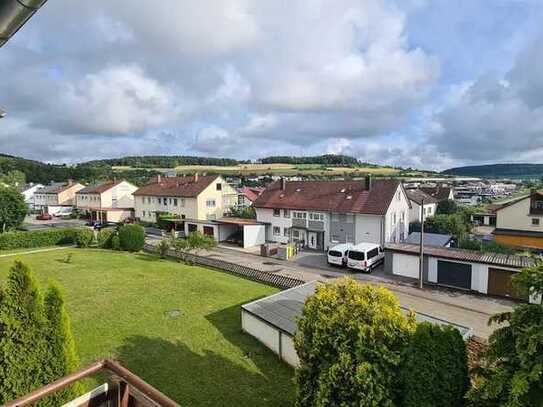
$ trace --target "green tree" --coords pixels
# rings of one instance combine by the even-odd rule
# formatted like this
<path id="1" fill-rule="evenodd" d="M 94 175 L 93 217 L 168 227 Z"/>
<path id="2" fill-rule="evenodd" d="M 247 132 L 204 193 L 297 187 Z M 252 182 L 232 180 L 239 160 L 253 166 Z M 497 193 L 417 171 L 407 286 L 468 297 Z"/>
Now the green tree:
<path id="1" fill-rule="evenodd" d="M 0 174 L 0 182 L 12 187 L 18 187 L 24 185 L 26 182 L 26 176 L 24 172 L 17 170 L 11 170 L 4 174 Z"/>
<path id="2" fill-rule="evenodd" d="M 489 323 L 497 323 L 501 324 L 490 336 L 488 349 L 483 355 L 480 368 L 474 370 L 473 379 L 474 385 L 468 394 L 468 398 L 473 406 L 492 407 L 496 406 L 513 407 L 541 407 L 543 398 L 543 304 L 522 304 L 516 306 L 513 311 L 497 314 L 490 318 Z M 541 262 L 524 270 L 512 280 L 517 288 L 534 296 L 541 296 L 543 292 L 543 266 Z"/>
<path id="3" fill-rule="evenodd" d="M 360 284 L 351 279 L 345 278 L 333 283 L 319 285 L 315 294 L 306 301 L 294 341 L 295 347 L 300 360 L 300 365 L 296 372 L 297 407 L 328 406 L 395 406 L 399 398 L 399 377 L 398 370 L 402 353 L 416 324 L 412 314 L 406 317 L 401 311 L 397 298 L 386 288 Z"/>
<path id="4" fill-rule="evenodd" d="M 72 373 L 78 369 L 79 365 L 79 360 L 77 355 L 75 341 L 72 332 L 70 320 L 65 308 L 63 295 L 59 287 L 55 284 L 50 284 L 45 297 L 45 312 L 47 320 L 46 338 L 49 349 L 49 356 L 47 360 L 48 372 L 52 381 Z M 59 406 L 75 398 L 82 392 L 82 388 L 80 384 L 75 384 L 57 392 L 52 396 L 47 399 L 47 403 L 52 406 Z"/>
<path id="5" fill-rule="evenodd" d="M 119 229 L 118 237 L 119 236 L 120 247 L 124 250 L 128 251 L 135 252 L 142 250 L 144 246 L 145 242 L 145 234 L 144 229 L 140 225 L 132 224 L 124 225 Z"/>
<path id="6" fill-rule="evenodd" d="M 256 219 L 256 212 L 254 207 L 250 206 L 249 207 L 243 208 L 233 208 L 230 210 L 231 216 L 239 218 L 248 219 Z"/>
<path id="7" fill-rule="evenodd" d="M 436 214 L 453 214 L 457 212 L 458 210 L 458 206 L 454 200 L 447 200 L 443 201 L 440 201 L 437 206 L 436 210 Z"/>
<path id="8" fill-rule="evenodd" d="M 176 254 L 183 262 L 187 263 L 188 259 L 187 254 L 195 253 L 196 254 L 202 250 L 209 250 L 216 246 L 216 242 L 213 237 L 204 235 L 197 231 L 191 233 L 184 239 L 171 239 L 170 244 Z"/>
<path id="9" fill-rule="evenodd" d="M 4 403 L 35 390 L 47 382 L 49 378 L 43 366 L 48 357 L 48 348 L 44 333 L 46 322 L 43 299 L 34 276 L 29 268 L 17 260 L 10 270 L 0 306 L 0 320 L 2 324 L 2 330 L 0 334 L 0 403 Z"/>
<path id="10" fill-rule="evenodd" d="M 402 407 L 431 407 L 438 406 L 459 407 L 464 406 L 464 397 L 469 385 L 466 346 L 464 340 L 457 329 L 449 326 L 443 326 L 427 323 L 423 323 L 418 325 L 416 330 L 403 354 L 401 367 L 402 387 Z"/>
<path id="11" fill-rule="evenodd" d="M 0 187 L 0 232 L 5 232 L 6 230 L 19 227 L 23 222 L 28 210 L 26 203 L 25 203 L 23 195 L 14 188 L 6 187 Z"/>
<path id="12" fill-rule="evenodd" d="M 87 248 L 93 243 L 94 239 L 94 232 L 91 230 L 87 228 L 83 228 L 79 230 L 78 229 L 76 236 L 76 245 L 81 248 Z"/>

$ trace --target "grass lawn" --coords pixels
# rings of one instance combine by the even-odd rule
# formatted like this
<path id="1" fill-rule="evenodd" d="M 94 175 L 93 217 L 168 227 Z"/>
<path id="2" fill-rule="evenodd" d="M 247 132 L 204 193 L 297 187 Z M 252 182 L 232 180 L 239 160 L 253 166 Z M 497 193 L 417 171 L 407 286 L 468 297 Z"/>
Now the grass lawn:
<path id="1" fill-rule="evenodd" d="M 241 332 L 240 304 L 274 293 L 276 289 L 216 271 L 194 266 L 186 266 L 170 260 L 162 260 L 150 255 L 87 249 L 72 249 L 0 258 L 0 281 L 4 281 L 11 263 L 18 258 L 31 266 L 45 289 L 47 279 L 54 279 L 63 286 L 82 365 L 103 357 L 118 358 L 122 364 L 184 406 L 288 406 L 294 404 L 293 370 L 253 338 Z M 68 253 L 73 253 L 72 263 L 67 264 L 63 261 Z M 172 310 L 181 310 L 181 316 L 172 317 Z"/>

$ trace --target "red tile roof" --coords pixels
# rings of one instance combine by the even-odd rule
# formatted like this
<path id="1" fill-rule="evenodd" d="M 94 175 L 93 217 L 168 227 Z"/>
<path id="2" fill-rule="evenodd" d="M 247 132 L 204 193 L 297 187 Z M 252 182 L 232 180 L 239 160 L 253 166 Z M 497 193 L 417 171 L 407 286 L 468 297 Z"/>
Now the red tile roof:
<path id="1" fill-rule="evenodd" d="M 358 213 L 380 215 L 386 214 L 391 201 L 400 184 L 398 180 L 386 180 L 373 180 L 371 190 L 366 190 L 364 181 L 303 181 L 285 182 L 285 189 L 281 190 L 281 181 L 277 181 L 271 185 L 254 201 L 253 206 L 257 208 L 271 208 L 330 211 L 344 213 Z"/>
<path id="2" fill-rule="evenodd" d="M 165 177 L 160 177 L 160 181 L 155 177 L 146 185 L 141 187 L 132 194 L 135 196 L 145 196 L 192 197 L 196 197 L 215 180 L 218 178 L 218 174 L 211 176 L 198 176 L 196 181 L 195 176 Z"/>
<path id="3" fill-rule="evenodd" d="M 421 187 L 419 188 L 420 190 L 436 199 L 438 202 L 448 200 L 450 195 L 451 189 L 450 187 L 438 186 L 434 187 Z"/>
<path id="4" fill-rule="evenodd" d="M 438 201 L 437 199 L 430 195 L 419 189 L 409 189 L 407 190 L 406 191 L 407 195 L 410 200 L 420 205 L 423 199 L 425 204 L 437 203 Z"/>
<path id="5" fill-rule="evenodd" d="M 124 181 L 108 181 L 103 183 L 91 186 L 88 186 L 78 191 L 76 194 L 100 194 L 114 187 Z"/>

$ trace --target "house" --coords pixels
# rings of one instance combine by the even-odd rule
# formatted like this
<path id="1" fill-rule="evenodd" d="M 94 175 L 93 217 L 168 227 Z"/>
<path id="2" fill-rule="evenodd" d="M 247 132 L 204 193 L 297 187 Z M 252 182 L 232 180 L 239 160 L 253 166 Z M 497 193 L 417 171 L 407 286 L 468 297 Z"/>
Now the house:
<path id="1" fill-rule="evenodd" d="M 275 353 L 282 360 L 294 367 L 299 366 L 299 359 L 293 344 L 293 339 L 297 329 L 297 321 L 301 318 L 304 305 L 307 299 L 316 292 L 319 282 L 312 281 L 241 306 L 241 318 L 242 330 L 254 337 Z M 447 321 L 441 318 L 418 312 L 414 312 L 417 322 L 427 322 L 439 325 L 448 325 L 458 329 L 464 339 L 468 339 L 473 333 L 470 328 Z M 401 311 L 406 314 L 413 311 L 408 307 L 400 304 Z"/>
<path id="2" fill-rule="evenodd" d="M 31 183 L 21 186 L 19 189 L 24 198 L 25 202 L 30 210 L 34 210 L 35 208 L 34 203 L 35 205 L 35 200 L 34 196 L 36 192 L 40 189 L 44 187 L 44 185 L 40 184 L 35 184 Z"/>
<path id="3" fill-rule="evenodd" d="M 56 183 L 52 182 L 51 184 L 37 190 L 34 194 L 34 205 L 35 209 L 53 215 L 57 213 L 65 211 L 67 209 L 72 208 L 75 203 L 75 193 L 85 187 L 81 184 L 70 180 L 65 183 Z"/>
<path id="4" fill-rule="evenodd" d="M 156 223 L 160 214 L 171 215 L 170 218 L 175 220 L 177 230 L 183 231 L 187 234 L 196 231 L 212 236 L 217 240 L 227 240 L 230 233 L 238 232 L 238 228 L 247 229 L 251 226 L 256 226 L 256 222 L 246 225 L 241 221 L 234 225 L 231 219 L 227 219 L 229 226 L 221 226 L 226 224 L 223 219 L 230 209 L 236 205 L 238 197 L 237 191 L 226 182 L 222 177 L 217 175 L 203 176 L 196 174 L 192 176 L 164 177 L 159 175 L 146 185 L 141 187 L 134 192 L 135 202 L 135 216 L 142 221 Z M 262 235 L 261 231 L 257 235 Z"/>
<path id="5" fill-rule="evenodd" d="M 504 204 L 495 210 L 496 216 L 496 228 L 493 233 L 497 243 L 530 249 L 535 249 L 539 250 L 543 249 L 543 193 L 536 191 L 532 191 L 530 195 L 516 199 Z"/>
<path id="6" fill-rule="evenodd" d="M 406 191 L 409 201 L 410 199 L 411 208 L 409 212 L 409 223 L 418 222 L 422 222 L 422 217 L 426 220 L 427 218 L 435 215 L 437 208 L 438 200 L 420 189 L 408 189 Z M 422 211 L 422 216 L 421 213 L 421 206 L 423 206 Z"/>
<path id="7" fill-rule="evenodd" d="M 75 193 L 75 205 L 77 209 L 88 216 L 90 220 L 102 222 L 121 222 L 127 219 L 133 218 L 134 206 L 134 199 L 132 194 L 137 190 L 137 187 L 126 181 L 118 181 L 114 180 L 105 182 L 100 184 L 86 187 Z"/>
<path id="8" fill-rule="evenodd" d="M 258 196 L 266 189 L 262 187 L 245 187 L 237 189 L 238 193 L 238 199 L 237 208 L 246 208 L 252 206 L 253 202 L 258 198 Z"/>
<path id="9" fill-rule="evenodd" d="M 423 186 L 419 187 L 419 190 L 436 199 L 438 203 L 444 201 L 450 200 L 454 200 L 454 188 L 450 186 L 441 185 L 437 185 L 432 187 L 427 186 Z"/>
<path id="10" fill-rule="evenodd" d="M 423 281 L 428 284 L 441 286 L 488 295 L 513 298 L 523 297 L 513 289 L 512 277 L 523 269 L 534 264 L 534 259 L 530 257 L 491 253 L 444 247 L 430 246 L 424 248 L 423 255 Z M 390 243 L 385 248 L 385 273 L 409 278 L 419 280 L 420 249 L 418 245 L 405 243 L 394 244 Z M 529 301 L 540 303 L 542 299 L 533 297 Z"/>
<path id="11" fill-rule="evenodd" d="M 374 180 L 367 176 L 364 180 L 342 181 L 287 181 L 283 179 L 271 184 L 253 203 L 258 221 L 267 225 L 266 240 L 281 243 L 298 242 L 311 249 L 322 250 L 339 243 L 352 243 L 371 242 L 383 245 L 388 242 L 401 242 L 408 234 L 408 220 L 410 205 L 405 191 L 400 181 L 384 179 Z"/>
<path id="12" fill-rule="evenodd" d="M 448 234 L 444 234 L 430 233 L 424 232 L 423 243 L 424 246 L 449 247 L 451 246 L 453 240 L 453 236 Z M 419 245 L 420 241 L 421 233 L 419 232 L 411 232 L 404 243 L 416 244 Z"/>

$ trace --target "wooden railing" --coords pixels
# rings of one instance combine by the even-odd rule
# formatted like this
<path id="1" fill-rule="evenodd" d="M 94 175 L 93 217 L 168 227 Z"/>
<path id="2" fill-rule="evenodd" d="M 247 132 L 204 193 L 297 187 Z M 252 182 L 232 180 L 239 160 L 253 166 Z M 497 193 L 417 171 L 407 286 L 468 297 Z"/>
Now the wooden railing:
<path id="1" fill-rule="evenodd" d="M 30 406 L 42 399 L 80 380 L 103 371 L 108 371 L 113 374 L 108 382 L 107 392 L 99 394 L 80 404 L 80 406 L 134 407 L 179 407 L 179 405 L 155 388 L 116 362 L 108 359 L 102 359 L 80 370 L 62 378 L 31 393 L 16 400 L 7 403 L 2 407 L 15 407 Z"/>

